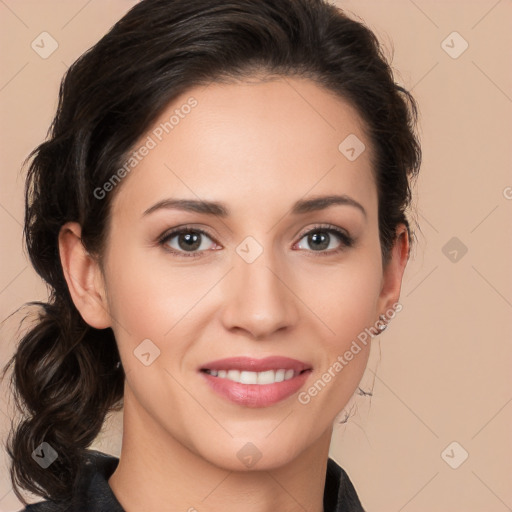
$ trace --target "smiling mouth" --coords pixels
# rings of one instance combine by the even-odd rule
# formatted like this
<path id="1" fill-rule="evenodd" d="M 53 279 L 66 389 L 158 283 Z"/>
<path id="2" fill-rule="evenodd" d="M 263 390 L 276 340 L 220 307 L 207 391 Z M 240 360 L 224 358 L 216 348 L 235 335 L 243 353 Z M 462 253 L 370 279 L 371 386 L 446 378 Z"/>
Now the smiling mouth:
<path id="1" fill-rule="evenodd" d="M 269 407 L 282 401 L 292 396 L 305 384 L 313 370 L 311 364 L 293 358 L 275 355 L 262 358 L 246 356 L 238 356 L 210 361 L 198 368 L 199 372 L 213 391 L 222 397 L 239 406 L 252 408 Z"/>
<path id="2" fill-rule="evenodd" d="M 269 370 L 258 372 L 232 369 L 228 370 L 218 370 L 202 369 L 201 371 L 219 379 L 225 379 L 242 384 L 263 385 L 273 384 L 290 380 L 305 372 L 312 371 L 309 369 L 305 369 L 301 371 L 297 371 L 292 369 L 284 369 Z"/>

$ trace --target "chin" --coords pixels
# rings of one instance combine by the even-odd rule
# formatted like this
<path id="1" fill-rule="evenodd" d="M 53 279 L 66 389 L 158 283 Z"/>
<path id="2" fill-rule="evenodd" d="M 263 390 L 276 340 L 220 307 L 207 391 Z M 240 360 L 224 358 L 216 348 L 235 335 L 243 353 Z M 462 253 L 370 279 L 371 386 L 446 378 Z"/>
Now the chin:
<path id="1" fill-rule="evenodd" d="M 208 446 L 206 450 L 199 450 L 197 454 L 213 465 L 224 470 L 240 472 L 255 471 L 265 471 L 274 470 L 292 463 L 307 446 L 301 445 L 306 440 L 283 433 L 276 433 L 275 438 L 271 440 L 272 434 L 268 437 L 263 436 L 259 438 L 248 436 L 234 438 L 222 443 L 218 443 L 214 446 Z"/>

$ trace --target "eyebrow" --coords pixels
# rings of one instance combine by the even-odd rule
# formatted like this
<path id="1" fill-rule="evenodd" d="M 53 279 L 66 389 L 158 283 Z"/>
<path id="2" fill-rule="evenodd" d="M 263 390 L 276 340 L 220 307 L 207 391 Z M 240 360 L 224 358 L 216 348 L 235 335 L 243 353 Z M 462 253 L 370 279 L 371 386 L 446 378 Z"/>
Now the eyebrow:
<path id="1" fill-rule="evenodd" d="M 223 218 L 229 217 L 230 213 L 229 209 L 224 203 L 213 201 L 169 198 L 158 202 L 143 212 L 143 216 L 147 216 L 157 210 L 164 209 L 177 209 L 190 212 L 219 216 Z M 345 195 L 328 195 L 326 196 L 319 196 L 307 199 L 302 199 L 295 202 L 291 210 L 291 215 L 298 215 L 323 210 L 335 205 L 343 205 L 355 207 L 361 211 L 366 219 L 367 213 L 363 206 L 358 202 L 349 196 Z"/>

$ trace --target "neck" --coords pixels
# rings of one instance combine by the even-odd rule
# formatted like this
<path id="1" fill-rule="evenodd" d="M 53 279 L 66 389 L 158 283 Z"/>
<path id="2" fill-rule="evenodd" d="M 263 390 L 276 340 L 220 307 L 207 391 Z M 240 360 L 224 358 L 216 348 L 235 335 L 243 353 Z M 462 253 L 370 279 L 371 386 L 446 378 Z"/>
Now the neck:
<path id="1" fill-rule="evenodd" d="M 169 512 L 174 511 L 200 512 L 218 511 L 271 512 L 278 510 L 285 512 L 322 512 L 327 460 L 332 430 L 327 430 L 310 446 L 297 457 L 271 469 L 242 471 L 231 471 L 213 464 L 176 439 L 168 432 L 163 430 L 134 399 L 126 385 L 125 390 L 122 449 L 118 466 L 108 482 L 118 500 L 126 512 L 134 512 L 140 510 Z"/>

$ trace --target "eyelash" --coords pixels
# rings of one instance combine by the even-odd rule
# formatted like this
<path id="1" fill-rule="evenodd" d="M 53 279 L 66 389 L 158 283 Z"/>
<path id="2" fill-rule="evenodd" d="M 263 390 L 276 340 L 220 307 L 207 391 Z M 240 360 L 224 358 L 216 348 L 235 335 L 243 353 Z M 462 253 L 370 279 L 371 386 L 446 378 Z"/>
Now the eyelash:
<path id="1" fill-rule="evenodd" d="M 317 225 L 305 232 L 299 237 L 299 241 L 301 240 L 306 236 L 316 232 L 329 233 L 333 233 L 338 236 L 341 242 L 340 248 L 320 251 L 309 251 L 316 254 L 313 256 L 327 256 L 340 253 L 342 251 L 353 246 L 355 241 L 350 235 L 333 225 L 329 224 L 327 225 Z M 202 229 L 184 226 L 165 233 L 158 239 L 158 244 L 165 248 L 165 250 L 181 257 L 199 257 L 203 251 L 191 252 L 177 251 L 168 247 L 167 244 L 172 238 L 183 233 L 198 233 L 207 237 L 216 243 L 215 239 L 207 232 Z"/>

